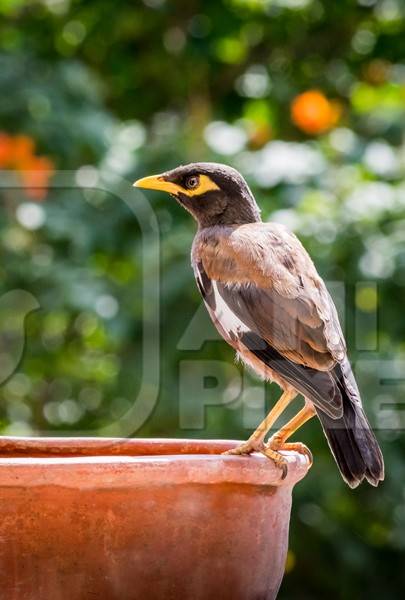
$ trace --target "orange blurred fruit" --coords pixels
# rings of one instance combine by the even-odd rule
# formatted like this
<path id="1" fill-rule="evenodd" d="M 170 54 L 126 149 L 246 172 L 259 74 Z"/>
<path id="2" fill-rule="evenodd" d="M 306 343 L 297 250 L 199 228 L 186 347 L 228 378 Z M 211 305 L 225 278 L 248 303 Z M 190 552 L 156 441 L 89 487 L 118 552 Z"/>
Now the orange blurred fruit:
<path id="1" fill-rule="evenodd" d="M 39 201 L 43 200 L 47 195 L 49 180 L 50 176 L 53 174 L 54 168 L 52 161 L 45 157 L 32 157 L 30 161 L 26 163 L 24 169 L 20 170 L 20 173 L 25 190 L 27 195 L 33 199 Z"/>
<path id="2" fill-rule="evenodd" d="M 337 123 L 341 114 L 341 107 L 339 103 L 335 101 L 329 101 L 323 93 L 317 90 L 310 90 L 297 96 L 293 101 L 291 105 L 291 117 L 294 124 L 307 134 L 315 135 L 326 131 Z"/>
<path id="3" fill-rule="evenodd" d="M 46 196 L 50 176 L 53 174 L 54 166 L 51 160 L 45 157 L 35 156 L 35 142 L 31 137 L 24 135 L 11 136 L 7 134 L 0 132 L 0 168 L 9 168 L 14 169 L 19 172 L 24 187 L 27 195 L 36 200 L 43 200 Z"/>
<path id="4" fill-rule="evenodd" d="M 8 167 L 12 159 L 12 155 L 13 139 L 8 135 L 0 132 L 0 168 Z"/>
<path id="5" fill-rule="evenodd" d="M 31 137 L 24 135 L 18 135 L 13 138 L 12 149 L 12 166 L 17 169 L 25 168 L 25 165 L 30 163 L 34 156 L 35 149 L 35 145 L 34 141 Z"/>

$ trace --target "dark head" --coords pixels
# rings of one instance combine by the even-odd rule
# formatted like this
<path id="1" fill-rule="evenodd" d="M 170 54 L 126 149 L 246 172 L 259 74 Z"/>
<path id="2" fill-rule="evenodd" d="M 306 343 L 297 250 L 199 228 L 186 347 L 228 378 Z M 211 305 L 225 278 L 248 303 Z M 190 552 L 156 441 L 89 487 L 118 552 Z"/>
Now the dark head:
<path id="1" fill-rule="evenodd" d="M 190 212 L 197 221 L 200 227 L 206 227 L 216 225 L 227 225 L 248 223 L 260 221 L 260 211 L 246 182 L 239 172 L 228 166 L 215 163 L 192 163 L 158 175 L 143 178 L 135 182 L 136 187 L 165 191 L 171 194 L 184 208 Z"/>

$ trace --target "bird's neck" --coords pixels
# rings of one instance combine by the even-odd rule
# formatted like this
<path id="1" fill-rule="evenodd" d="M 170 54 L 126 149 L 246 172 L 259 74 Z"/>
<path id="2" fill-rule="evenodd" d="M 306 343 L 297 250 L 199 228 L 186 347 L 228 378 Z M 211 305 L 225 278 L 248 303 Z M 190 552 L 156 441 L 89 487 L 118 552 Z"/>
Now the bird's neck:
<path id="1" fill-rule="evenodd" d="M 251 223 L 261 222 L 261 217 L 260 210 L 253 196 L 247 193 L 244 197 L 236 197 L 227 202 L 222 211 L 212 212 L 204 210 L 198 215 L 197 219 L 200 230 L 201 229 L 218 225 L 223 226 L 241 225 Z"/>

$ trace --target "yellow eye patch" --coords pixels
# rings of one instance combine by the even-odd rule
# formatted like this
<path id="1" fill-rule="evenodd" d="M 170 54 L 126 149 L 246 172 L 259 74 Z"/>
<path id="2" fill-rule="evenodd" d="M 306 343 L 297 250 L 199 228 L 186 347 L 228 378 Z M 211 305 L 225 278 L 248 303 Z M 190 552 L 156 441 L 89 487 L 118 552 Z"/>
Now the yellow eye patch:
<path id="1" fill-rule="evenodd" d="M 134 184 L 135 187 L 163 191 L 175 195 L 181 193 L 190 197 L 201 195 L 209 191 L 220 190 L 219 186 L 206 175 L 201 174 L 195 176 L 198 180 L 198 185 L 191 189 L 189 189 L 173 182 L 167 181 L 164 179 L 164 175 L 156 175 L 147 177 L 137 180 Z"/>
<path id="2" fill-rule="evenodd" d="M 181 192 L 191 197 L 197 195 L 201 195 L 209 191 L 212 191 L 220 189 L 219 186 L 206 175 L 198 175 L 198 181 L 199 181 L 197 186 L 191 189 L 181 187 Z"/>

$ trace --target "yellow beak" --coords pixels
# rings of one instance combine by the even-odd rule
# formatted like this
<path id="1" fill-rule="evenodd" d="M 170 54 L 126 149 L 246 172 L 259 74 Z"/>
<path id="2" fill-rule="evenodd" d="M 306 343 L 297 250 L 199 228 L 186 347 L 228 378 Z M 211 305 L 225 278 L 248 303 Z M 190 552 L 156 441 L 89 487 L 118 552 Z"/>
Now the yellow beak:
<path id="1" fill-rule="evenodd" d="M 162 191 L 172 194 L 178 194 L 181 188 L 172 182 L 166 181 L 162 175 L 154 175 L 138 179 L 133 185 L 134 187 Z"/>

